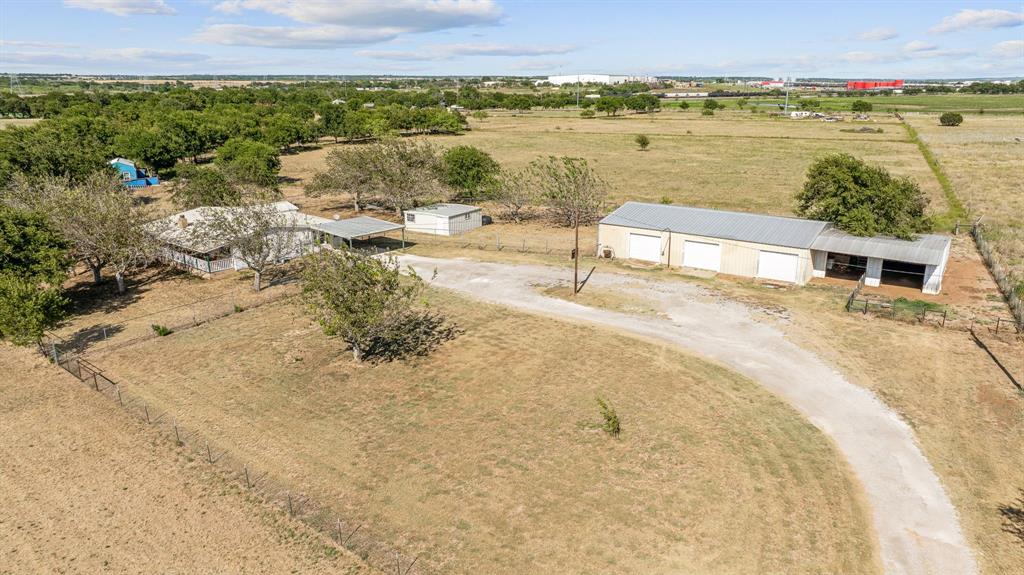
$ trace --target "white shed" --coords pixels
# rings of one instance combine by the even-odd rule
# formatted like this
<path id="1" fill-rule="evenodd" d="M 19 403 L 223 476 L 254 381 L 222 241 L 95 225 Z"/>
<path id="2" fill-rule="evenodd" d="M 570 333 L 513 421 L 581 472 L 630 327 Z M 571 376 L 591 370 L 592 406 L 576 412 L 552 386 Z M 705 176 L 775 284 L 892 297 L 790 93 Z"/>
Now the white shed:
<path id="1" fill-rule="evenodd" d="M 442 203 L 408 210 L 404 212 L 405 225 L 407 230 L 413 232 L 449 236 L 457 235 L 482 226 L 482 219 L 481 208 L 468 205 L 448 203 Z"/>

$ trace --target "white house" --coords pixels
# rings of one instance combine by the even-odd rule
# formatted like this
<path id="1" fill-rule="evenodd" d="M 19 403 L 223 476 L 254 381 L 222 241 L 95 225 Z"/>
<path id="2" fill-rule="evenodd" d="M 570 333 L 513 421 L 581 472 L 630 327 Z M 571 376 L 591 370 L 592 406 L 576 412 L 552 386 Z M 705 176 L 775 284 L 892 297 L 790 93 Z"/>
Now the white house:
<path id="1" fill-rule="evenodd" d="M 798 119 L 807 118 L 811 116 L 813 112 L 807 111 L 790 111 L 790 117 L 794 119 Z"/>
<path id="2" fill-rule="evenodd" d="M 213 274 L 221 271 L 244 269 L 246 265 L 226 240 L 214 237 L 205 226 L 218 213 L 230 213 L 238 208 L 226 207 L 200 207 L 178 213 L 150 222 L 147 227 L 162 243 L 159 255 L 163 260 L 202 274 Z M 317 240 L 316 225 L 331 221 L 323 218 L 299 212 L 297 206 L 286 201 L 279 201 L 269 205 L 282 214 L 282 228 L 271 232 L 275 240 L 275 250 L 282 259 L 287 260 L 302 256 L 312 248 Z"/>
<path id="3" fill-rule="evenodd" d="M 404 217 L 406 229 L 412 232 L 449 236 L 457 235 L 482 226 L 482 217 L 481 208 L 469 205 L 448 203 L 441 203 L 404 211 Z"/>
<path id="4" fill-rule="evenodd" d="M 911 241 L 882 236 L 861 237 L 848 234 L 823 221 L 668 205 L 627 202 L 600 221 L 598 229 L 598 257 L 624 258 L 801 285 L 816 277 L 864 278 L 867 286 L 877 286 L 882 283 L 916 287 L 929 294 L 939 294 L 952 240 L 946 236 L 923 234 Z"/>

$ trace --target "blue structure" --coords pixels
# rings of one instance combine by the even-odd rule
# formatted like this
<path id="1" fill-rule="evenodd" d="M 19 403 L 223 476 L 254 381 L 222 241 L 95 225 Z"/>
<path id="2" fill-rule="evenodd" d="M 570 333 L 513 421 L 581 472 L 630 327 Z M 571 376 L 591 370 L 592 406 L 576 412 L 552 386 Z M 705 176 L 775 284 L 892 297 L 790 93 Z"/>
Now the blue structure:
<path id="1" fill-rule="evenodd" d="M 145 169 L 139 168 L 132 161 L 122 158 L 115 158 L 108 163 L 119 172 L 121 180 L 125 186 L 132 188 L 146 187 L 159 184 L 159 178 L 155 176 L 149 176 Z"/>

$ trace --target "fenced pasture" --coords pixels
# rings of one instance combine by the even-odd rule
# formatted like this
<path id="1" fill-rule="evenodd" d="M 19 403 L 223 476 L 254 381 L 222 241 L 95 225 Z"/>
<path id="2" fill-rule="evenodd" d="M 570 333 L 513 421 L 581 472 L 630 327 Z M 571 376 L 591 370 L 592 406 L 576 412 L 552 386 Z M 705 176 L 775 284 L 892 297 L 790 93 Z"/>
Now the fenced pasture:
<path id="1" fill-rule="evenodd" d="M 707 118 L 696 109 L 582 119 L 576 111 L 493 112 L 486 120 L 469 119 L 471 130 L 459 136 L 432 136 L 425 139 L 441 147 L 469 144 L 485 150 L 506 167 L 520 167 L 542 155 L 585 157 L 614 190 L 608 202 L 616 204 L 628 199 L 653 202 L 672 201 L 676 204 L 790 215 L 795 205 L 794 194 L 802 186 L 806 169 L 817 156 L 841 150 L 886 167 L 896 174 L 913 177 L 932 200 L 930 209 L 937 214 L 947 210 L 942 190 L 914 144 L 908 140 L 896 120 L 885 114 L 872 114 L 872 122 L 823 123 L 817 120 L 794 120 L 736 110 L 721 111 Z M 281 157 L 285 197 L 301 206 L 325 201 L 304 198 L 301 185 L 324 164 L 324 159 L 334 146 L 326 143 L 322 148 Z M 882 127 L 883 133 L 863 134 L 840 131 L 851 126 Z M 640 152 L 633 140 L 636 134 L 646 134 L 652 140 L 648 151 Z"/>
<path id="2" fill-rule="evenodd" d="M 317 574 L 376 572 L 316 532 L 260 503 L 189 449 L 173 447 L 173 436 L 164 441 L 145 422 L 144 414 L 138 418 L 127 417 L 109 393 L 95 393 L 91 380 L 81 385 L 30 350 L 0 344 L 0 362 L 7 376 L 0 382 L 0 460 L 4 461 L 0 490 L 6 496 L 0 513 L 3 535 L 2 569 L 6 572 L 123 573 L 245 573 L 272 575 L 289 572 Z M 151 413 L 154 428 L 163 424 L 159 413 Z M 130 413 L 141 406 L 125 396 Z"/>
<path id="3" fill-rule="evenodd" d="M 356 365 L 338 341 L 327 338 L 291 303 L 280 301 L 130 346 L 95 350 L 85 361 L 61 360 L 95 389 L 90 363 L 102 370 L 95 378 L 102 392 L 172 438 L 185 442 L 198 460 L 226 469 L 242 487 L 253 490 L 327 533 L 350 537 L 349 546 L 373 564 L 393 570 L 397 551 L 405 567 L 418 557 L 412 573 L 521 573 L 525 565 L 536 571 L 575 573 L 614 568 L 636 571 L 682 568 L 732 571 L 767 565 L 790 572 L 817 572 L 822 566 L 842 572 L 877 572 L 866 512 L 842 462 L 819 432 L 752 382 L 683 354 L 603 331 L 521 314 L 440 292 L 430 292 L 430 305 L 451 315 L 467 333 L 426 359 L 373 366 Z M 623 435 L 616 440 L 601 433 L 595 395 L 608 399 L 623 419 Z M 757 518 L 756 526 L 737 533 L 730 518 L 735 513 Z M 721 498 L 730 493 L 730 513 L 721 514 Z"/>

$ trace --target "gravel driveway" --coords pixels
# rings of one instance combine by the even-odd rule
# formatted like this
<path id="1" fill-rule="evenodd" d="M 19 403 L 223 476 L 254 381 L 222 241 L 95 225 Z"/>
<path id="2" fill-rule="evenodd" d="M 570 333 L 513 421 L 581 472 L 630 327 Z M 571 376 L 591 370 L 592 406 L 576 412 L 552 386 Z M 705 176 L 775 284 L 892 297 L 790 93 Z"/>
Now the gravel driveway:
<path id="1" fill-rule="evenodd" d="M 594 273 L 587 288 L 627 284 L 659 304 L 668 318 L 632 315 L 587 307 L 540 294 L 535 286 L 565 281 L 569 276 L 565 270 L 541 266 L 488 263 L 461 259 L 438 259 L 407 255 L 399 258 L 402 265 L 410 265 L 425 279 L 438 272 L 432 283 L 484 300 L 563 319 L 591 322 L 670 343 L 713 360 L 751 378 L 791 404 L 834 440 L 855 472 L 869 499 L 886 574 L 974 574 L 978 570 L 959 525 L 958 516 L 935 473 L 915 443 L 914 434 L 907 424 L 869 391 L 851 383 L 814 354 L 788 341 L 778 329 L 753 319 L 747 306 L 714 298 L 699 287 L 678 282 L 659 282 L 606 273 Z"/>

